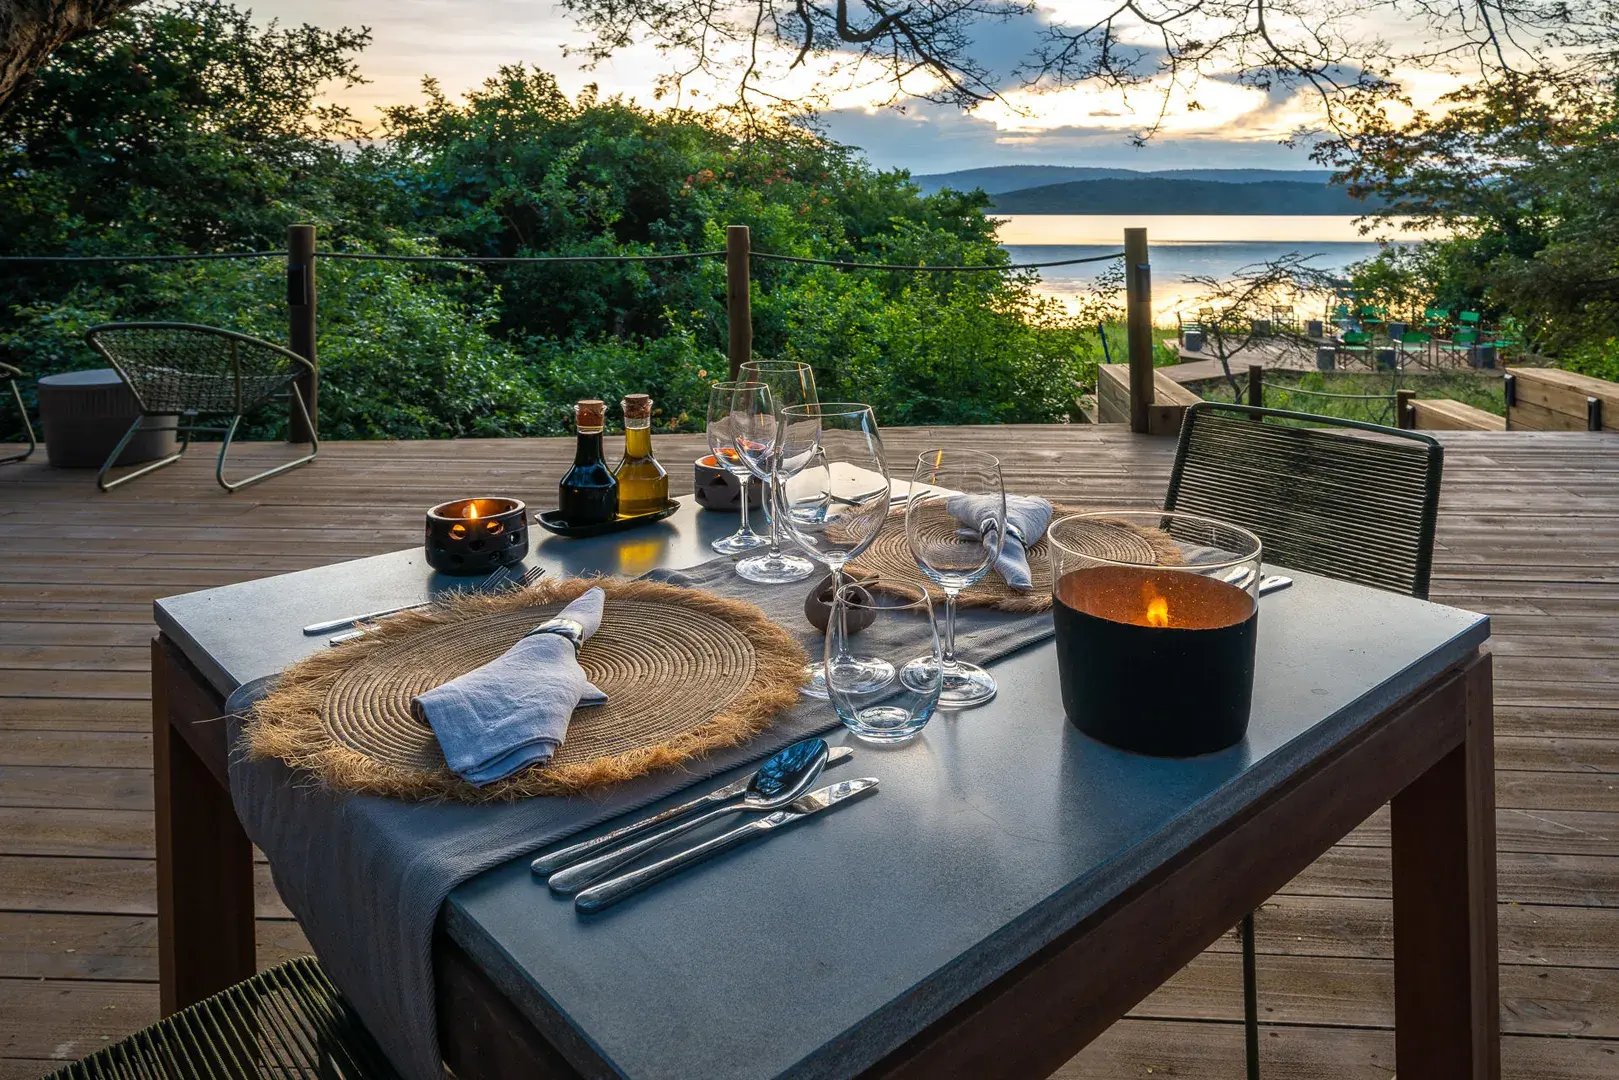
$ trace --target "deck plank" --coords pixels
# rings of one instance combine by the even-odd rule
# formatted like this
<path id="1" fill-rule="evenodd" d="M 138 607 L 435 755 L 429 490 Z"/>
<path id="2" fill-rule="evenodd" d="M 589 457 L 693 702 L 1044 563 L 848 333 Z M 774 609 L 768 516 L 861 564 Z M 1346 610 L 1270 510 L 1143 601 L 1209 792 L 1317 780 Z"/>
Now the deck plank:
<path id="1" fill-rule="evenodd" d="M 0 472 L 0 741 L 0 1080 L 29 1077 L 126 1034 L 155 1015 L 147 646 L 153 598 L 403 548 L 416 541 L 423 507 L 468 490 L 510 492 L 541 506 L 573 451 L 567 440 L 327 443 L 317 464 L 229 496 L 212 485 L 205 446 L 188 461 L 101 496 L 85 472 L 50 469 L 36 460 Z M 1487 612 L 1495 619 L 1501 942 L 1505 1073 L 1530 1080 L 1619 1075 L 1619 718 L 1619 436 L 1548 432 L 1440 432 L 1447 458 L 1433 597 Z M 1276 1080 L 1388 1080 L 1392 1066 L 1389 1002 L 1390 911 L 1386 813 L 1378 814 L 1293 881 L 1257 916 L 1265 1075 Z M 1059 1077 L 1238 1076 L 1242 1057 L 1234 939 L 1225 937 L 1059 1073 Z M 888 431 L 892 461 L 930 445 L 1004 447 L 1010 487 L 1092 507 L 1156 504 L 1168 477 L 1173 440 L 1132 437 L 1118 428 L 1026 426 Z M 261 960 L 269 964 L 304 945 L 261 865 L 256 868 Z M 676 495 L 691 489 L 690 460 L 707 451 L 699 435 L 658 438 Z M 284 446 L 244 445 L 242 465 L 278 461 Z M 43 528 L 72 533 L 71 550 L 38 545 Z"/>

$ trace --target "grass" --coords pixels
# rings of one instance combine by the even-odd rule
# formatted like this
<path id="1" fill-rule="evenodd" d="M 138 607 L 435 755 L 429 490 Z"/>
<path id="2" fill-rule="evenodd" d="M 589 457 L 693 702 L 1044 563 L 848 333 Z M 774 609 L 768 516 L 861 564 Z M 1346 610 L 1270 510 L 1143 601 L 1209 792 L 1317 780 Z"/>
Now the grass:
<path id="1" fill-rule="evenodd" d="M 1295 372 L 1274 370 L 1266 373 L 1264 404 L 1268 407 L 1388 425 L 1394 421 L 1393 402 L 1396 389 L 1414 389 L 1419 398 L 1449 398 L 1498 415 L 1505 415 L 1503 382 L 1498 376 L 1482 376 L 1464 372 L 1446 373 Z M 1200 388 L 1201 395 L 1208 400 L 1232 400 L 1231 389 L 1223 382 L 1208 382 Z"/>

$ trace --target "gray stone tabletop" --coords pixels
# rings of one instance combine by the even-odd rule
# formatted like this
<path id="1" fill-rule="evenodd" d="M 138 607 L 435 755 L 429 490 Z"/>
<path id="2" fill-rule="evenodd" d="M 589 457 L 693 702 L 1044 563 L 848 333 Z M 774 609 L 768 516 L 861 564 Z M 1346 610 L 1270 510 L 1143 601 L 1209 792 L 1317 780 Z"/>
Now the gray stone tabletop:
<path id="1" fill-rule="evenodd" d="M 444 915 L 447 929 L 534 1022 L 588 1074 L 647 1078 L 835 1077 L 866 1067 L 1358 730 L 1394 703 L 1473 652 L 1489 635 L 1486 617 L 1292 571 L 1296 585 L 1262 600 L 1254 711 L 1247 739 L 1227 751 L 1183 761 L 1142 757 L 1091 741 L 1065 722 L 1058 698 L 1054 650 L 1049 640 L 993 664 L 1002 693 L 985 708 L 937 717 L 917 741 L 897 749 L 874 748 L 855 740 L 845 776 L 879 776 L 880 792 L 734 851 L 594 917 L 582 917 L 530 875 L 525 857 L 478 877 L 452 894 Z M 158 622 L 225 693 L 320 646 L 296 629 L 317 619 L 404 602 L 448 585 L 424 571 L 418 553 L 405 552 L 158 602 Z M 631 573 L 704 561 L 706 539 L 723 534 L 735 519 L 682 511 L 659 537 L 633 532 L 592 542 L 539 542 L 530 560 L 560 573 L 590 569 Z M 1173 672 L 1144 676 L 1143 693 Z"/>

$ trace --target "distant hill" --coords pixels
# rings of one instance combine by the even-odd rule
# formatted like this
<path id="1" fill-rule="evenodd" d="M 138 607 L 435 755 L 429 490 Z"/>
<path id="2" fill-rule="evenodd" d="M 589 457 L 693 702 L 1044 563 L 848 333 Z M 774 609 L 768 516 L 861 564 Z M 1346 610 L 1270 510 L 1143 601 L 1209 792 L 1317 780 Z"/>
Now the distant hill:
<path id="1" fill-rule="evenodd" d="M 1147 178 L 1244 183 L 1279 181 L 1326 184 L 1331 174 L 1323 170 L 1220 169 L 1187 169 L 1148 171 L 1123 168 L 1034 165 L 1012 165 L 983 167 L 944 173 L 914 176 L 913 180 L 926 194 L 947 187 L 964 192 L 979 188 L 992 195 L 1025 189 L 1086 180 Z"/>
<path id="2" fill-rule="evenodd" d="M 991 208 L 997 214 L 1232 214 L 1283 215 L 1358 215 L 1373 211 L 1381 204 L 1353 199 L 1342 189 L 1319 182 L 1279 181 L 1223 182 L 1195 179 L 1168 179 L 1157 176 L 1140 176 L 1129 179 L 1098 179 L 1067 182 L 994 194 Z"/>

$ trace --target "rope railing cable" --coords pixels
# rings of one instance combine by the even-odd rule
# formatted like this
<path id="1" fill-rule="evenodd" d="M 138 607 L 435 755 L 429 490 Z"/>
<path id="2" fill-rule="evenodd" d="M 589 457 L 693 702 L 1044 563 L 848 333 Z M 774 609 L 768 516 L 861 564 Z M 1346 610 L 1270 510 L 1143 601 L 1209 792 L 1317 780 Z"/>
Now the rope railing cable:
<path id="1" fill-rule="evenodd" d="M 321 250 L 316 259 L 402 263 L 497 264 L 644 263 L 724 258 L 728 252 L 722 249 L 636 255 L 498 256 L 411 255 Z M 840 269 L 938 273 L 987 272 L 998 273 L 1122 260 L 1124 252 L 1069 259 L 1025 263 L 958 265 L 875 263 L 803 257 L 753 250 L 751 258 L 807 265 L 827 266 Z M 249 251 L 239 252 L 146 255 L 0 255 L 0 263 L 88 264 L 133 264 L 275 258 L 285 258 L 286 251 Z"/>
<path id="2" fill-rule="evenodd" d="M 1279 392 L 1303 394 L 1321 397 L 1352 400 L 1393 401 L 1395 394 L 1349 394 L 1321 391 L 1283 384 L 1264 381 L 1263 385 L 1268 389 L 1275 390 Z"/>
<path id="3" fill-rule="evenodd" d="M 425 263 L 434 262 L 474 264 L 602 263 L 663 262 L 725 257 L 727 251 L 719 249 L 688 252 L 617 256 L 599 255 L 543 256 L 425 256 L 333 251 L 321 251 L 316 254 L 318 259 L 407 263 Z"/>
<path id="4" fill-rule="evenodd" d="M 1081 258 L 1025 263 L 970 265 L 945 265 L 870 263 L 851 261 L 830 260 L 780 254 L 757 250 L 750 252 L 752 258 L 801 264 L 827 266 L 842 269 L 862 269 L 892 271 L 933 272 L 997 272 L 1065 266 L 1116 260 L 1125 257 L 1123 252 Z"/>
<path id="5" fill-rule="evenodd" d="M 28 256 L 0 255 L 0 263 L 118 263 L 129 264 L 271 258 L 285 258 L 287 254 L 285 250 L 273 251 L 262 251 L 142 255 L 74 255 Z"/>

